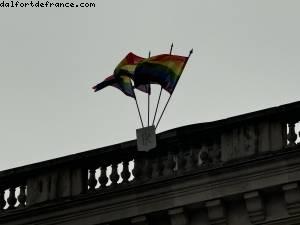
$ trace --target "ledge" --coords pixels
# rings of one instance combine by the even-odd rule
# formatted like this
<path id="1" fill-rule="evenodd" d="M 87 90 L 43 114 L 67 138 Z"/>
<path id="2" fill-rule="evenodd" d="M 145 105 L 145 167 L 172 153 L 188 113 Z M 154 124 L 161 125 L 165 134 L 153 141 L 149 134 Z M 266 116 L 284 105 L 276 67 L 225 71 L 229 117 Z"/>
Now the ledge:
<path id="1" fill-rule="evenodd" d="M 36 205 L 22 209 L 10 211 L 0 215 L 0 221 L 2 225 L 9 224 L 22 225 L 31 222 L 37 225 L 42 225 L 53 224 L 57 220 L 61 225 L 68 225 L 75 222 L 90 225 L 95 224 L 95 222 L 102 223 L 109 222 L 113 218 L 117 220 L 129 218 L 162 210 L 179 207 L 187 207 L 194 204 L 203 204 L 207 201 L 220 198 L 226 198 L 232 196 L 241 195 L 246 192 L 275 187 L 286 183 L 295 182 L 300 180 L 300 169 L 299 165 L 300 153 L 299 147 L 284 152 L 269 154 L 259 158 L 253 158 L 245 159 L 241 162 L 233 162 L 225 164 L 222 166 L 209 168 L 199 171 L 195 171 L 177 176 L 152 180 L 148 182 L 140 183 L 139 182 L 110 189 L 96 191 L 71 198 L 66 198 L 51 202 Z"/>
<path id="2" fill-rule="evenodd" d="M 292 103 L 257 111 L 253 112 L 216 121 L 196 124 L 189 125 L 169 130 L 161 133 L 157 135 L 158 142 L 161 144 L 168 140 L 176 138 L 178 139 L 182 139 L 192 134 L 197 134 L 205 132 L 216 132 L 220 133 L 223 129 L 228 129 L 234 125 L 242 124 L 254 121 L 266 119 L 269 120 L 273 118 L 280 118 L 283 114 L 300 115 L 300 101 Z M 59 166 L 63 166 L 67 164 L 73 164 L 82 163 L 83 160 L 89 158 L 101 158 L 102 155 L 115 154 L 114 151 L 123 152 L 127 150 L 136 151 L 136 140 L 132 140 L 126 142 L 105 147 L 95 149 L 62 157 L 49 160 L 15 168 L 6 170 L 0 172 L 0 182 L 11 176 L 26 176 L 38 170 L 53 168 Z"/>

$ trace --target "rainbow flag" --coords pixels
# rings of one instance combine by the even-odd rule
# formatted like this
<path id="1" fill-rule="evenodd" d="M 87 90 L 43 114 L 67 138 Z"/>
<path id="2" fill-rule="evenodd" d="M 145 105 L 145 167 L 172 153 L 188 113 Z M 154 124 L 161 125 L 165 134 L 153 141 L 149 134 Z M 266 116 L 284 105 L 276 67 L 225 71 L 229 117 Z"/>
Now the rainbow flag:
<path id="1" fill-rule="evenodd" d="M 176 55 L 163 54 L 161 55 L 157 55 L 144 60 L 139 63 L 136 68 L 134 73 L 133 78 L 135 82 L 135 86 L 139 86 L 139 85 L 152 83 L 159 84 L 167 91 L 171 94 L 174 90 L 178 80 L 179 79 L 186 64 L 189 58 L 189 57 L 182 56 Z"/>
<path id="2" fill-rule="evenodd" d="M 114 75 L 117 77 L 123 76 L 127 76 L 129 77 L 135 82 L 133 75 L 135 71 L 136 67 L 141 61 L 145 60 L 145 58 L 138 56 L 131 52 L 126 55 L 126 56 L 117 66 L 114 71 Z M 151 93 L 150 85 L 148 84 L 141 84 L 135 87 L 137 89 L 146 93 Z"/>
<path id="3" fill-rule="evenodd" d="M 135 94 L 134 93 L 132 84 L 130 78 L 127 76 L 121 76 L 117 77 L 113 75 L 110 76 L 105 79 L 105 80 L 98 84 L 93 87 L 94 91 L 96 92 L 108 86 L 112 86 L 122 91 L 127 96 L 135 98 Z"/>

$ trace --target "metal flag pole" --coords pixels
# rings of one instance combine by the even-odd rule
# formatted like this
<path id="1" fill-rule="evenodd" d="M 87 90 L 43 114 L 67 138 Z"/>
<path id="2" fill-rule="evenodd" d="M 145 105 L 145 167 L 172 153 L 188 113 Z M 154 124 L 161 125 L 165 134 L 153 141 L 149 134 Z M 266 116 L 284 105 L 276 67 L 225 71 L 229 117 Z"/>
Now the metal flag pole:
<path id="1" fill-rule="evenodd" d="M 150 82 L 149 82 L 147 87 L 148 97 L 148 126 L 149 128 L 149 124 L 150 110 Z M 151 55 L 151 51 L 149 51 L 148 57 L 149 59 Z"/>
<path id="2" fill-rule="evenodd" d="M 140 110 L 137 100 L 136 95 L 134 89 L 135 88 L 131 88 L 133 89 L 134 97 L 136 104 L 137 108 L 141 123 L 142 127 L 144 128 L 143 120 L 142 119 Z M 132 84 L 130 80 L 131 85 L 132 87 Z"/>
<path id="3" fill-rule="evenodd" d="M 136 97 L 135 96 L 135 100 L 138 111 L 141 123 L 142 127 L 144 128 L 143 122 L 142 119 L 139 107 Z"/>
<path id="4" fill-rule="evenodd" d="M 179 78 L 176 82 L 176 83 L 172 92 L 169 97 L 165 106 L 159 119 L 157 123 L 156 128 L 156 130 L 158 126 L 161 119 L 163 115 L 170 100 L 176 86 L 179 80 Z M 191 49 L 188 56 L 186 61 L 185 62 L 181 71 L 181 73 L 182 73 L 184 69 L 186 64 L 190 57 L 193 52 L 193 49 Z"/>
<path id="5" fill-rule="evenodd" d="M 154 125 L 157 112 L 160 100 L 162 91 L 162 85 L 161 87 L 158 100 L 157 103 L 154 116 L 153 119 L 152 125 Z M 171 55 L 172 54 L 173 44 L 172 42 L 169 54 Z"/>
<path id="6" fill-rule="evenodd" d="M 152 125 L 154 125 L 155 120 L 158 108 L 158 107 L 160 100 L 162 91 L 162 87 L 161 87 L 158 100 L 157 103 L 154 116 L 153 119 Z"/>

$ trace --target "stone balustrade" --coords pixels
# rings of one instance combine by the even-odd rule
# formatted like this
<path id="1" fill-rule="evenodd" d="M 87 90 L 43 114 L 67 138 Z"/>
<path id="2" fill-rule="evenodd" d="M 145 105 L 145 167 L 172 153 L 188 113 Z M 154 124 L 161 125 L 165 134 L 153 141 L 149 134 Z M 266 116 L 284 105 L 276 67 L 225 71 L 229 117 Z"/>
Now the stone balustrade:
<path id="1" fill-rule="evenodd" d="M 138 152 L 136 146 L 136 142 L 132 141 L 68 156 L 22 167 L 0 172 L 0 214 L 12 210 L 18 210 L 39 204 L 73 198 L 85 195 L 90 195 L 101 192 L 112 193 L 116 190 L 126 189 L 145 184 L 157 182 L 203 171 L 207 171 L 245 160 L 254 160 L 261 157 L 295 149 L 299 146 L 299 138 L 300 102 L 281 106 L 218 121 L 187 126 L 167 131 L 157 135 L 158 147 L 148 152 Z M 258 192 L 251 192 L 243 195 L 253 222 L 260 221 L 265 218 L 262 201 Z M 214 200 L 206 203 L 211 220 L 216 224 L 225 224 L 225 213 L 222 201 Z M 296 211 L 292 208 L 299 202 L 294 202 L 289 196 L 300 193 L 295 184 L 283 187 L 291 212 Z M 172 216 L 180 217 L 182 221 L 186 221 L 182 209 L 168 212 Z M 135 219 L 133 223 L 145 223 L 140 219 Z"/>

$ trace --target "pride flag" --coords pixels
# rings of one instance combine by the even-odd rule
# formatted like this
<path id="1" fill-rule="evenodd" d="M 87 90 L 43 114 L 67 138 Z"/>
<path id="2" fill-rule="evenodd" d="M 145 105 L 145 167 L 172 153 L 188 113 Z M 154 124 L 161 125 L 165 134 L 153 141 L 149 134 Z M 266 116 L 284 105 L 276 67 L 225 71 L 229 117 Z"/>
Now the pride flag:
<path id="1" fill-rule="evenodd" d="M 138 64 L 139 63 L 145 59 L 145 58 L 138 56 L 131 52 L 126 55 L 126 56 L 117 66 L 114 71 L 114 75 L 117 77 L 123 76 L 127 76 L 129 77 L 135 82 L 133 75 Z M 148 84 L 142 84 L 135 86 L 136 88 L 137 89 L 146 93 L 151 93 L 150 85 Z"/>
<path id="2" fill-rule="evenodd" d="M 167 91 L 171 94 L 174 90 L 178 80 L 180 77 L 189 57 L 182 56 L 176 55 L 163 54 L 161 55 L 157 55 L 144 60 L 139 63 L 136 68 L 134 73 L 133 78 L 137 87 L 144 84 L 154 83 L 159 84 Z"/>
<path id="3" fill-rule="evenodd" d="M 127 96 L 135 98 L 135 94 L 134 93 L 132 84 L 130 78 L 127 76 L 121 76 L 117 77 L 113 75 L 110 76 L 105 79 L 105 80 L 98 84 L 93 87 L 94 91 L 96 92 L 108 86 L 112 86 L 122 91 Z"/>

